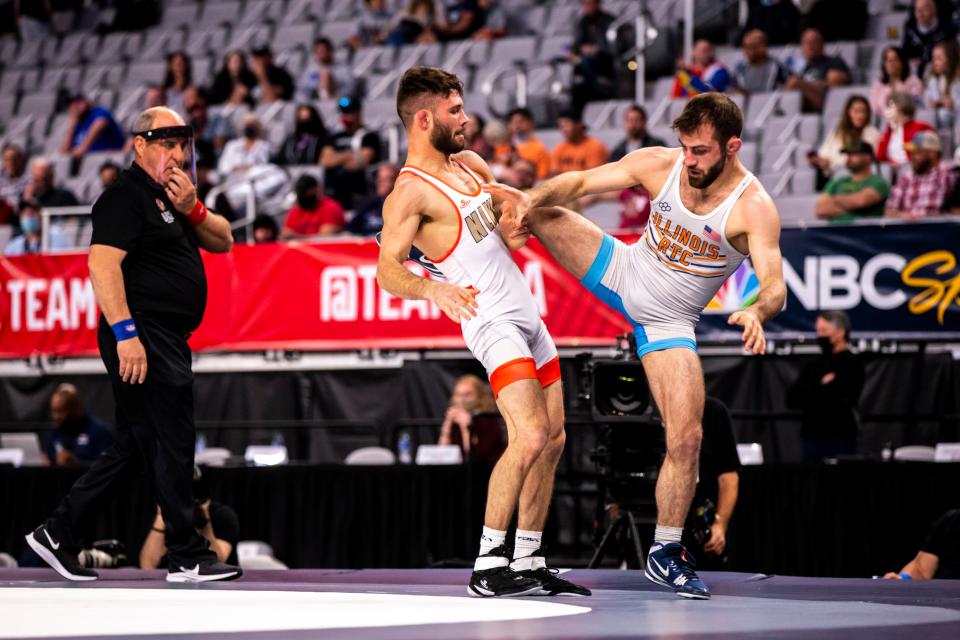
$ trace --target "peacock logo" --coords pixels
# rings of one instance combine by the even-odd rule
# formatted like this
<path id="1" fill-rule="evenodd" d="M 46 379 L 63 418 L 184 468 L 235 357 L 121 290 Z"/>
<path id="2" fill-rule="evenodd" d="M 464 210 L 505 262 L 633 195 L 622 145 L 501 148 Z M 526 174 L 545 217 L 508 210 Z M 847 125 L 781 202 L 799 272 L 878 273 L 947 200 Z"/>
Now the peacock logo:
<path id="1" fill-rule="evenodd" d="M 755 301 L 760 291 L 759 281 L 749 261 L 744 261 L 735 273 L 726 280 L 706 307 L 703 313 L 726 314 L 744 309 Z"/>

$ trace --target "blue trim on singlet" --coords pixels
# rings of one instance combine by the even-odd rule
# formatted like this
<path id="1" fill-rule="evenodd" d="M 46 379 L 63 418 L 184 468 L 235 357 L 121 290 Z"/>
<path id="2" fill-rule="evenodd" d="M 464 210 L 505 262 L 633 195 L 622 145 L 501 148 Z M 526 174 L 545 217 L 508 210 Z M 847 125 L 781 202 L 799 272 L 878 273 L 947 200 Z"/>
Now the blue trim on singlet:
<path id="1" fill-rule="evenodd" d="M 651 342 L 645 342 L 641 346 L 639 336 L 637 341 L 638 345 L 637 352 L 640 357 L 652 352 L 676 348 L 687 348 L 697 353 L 696 342 L 690 338 L 680 337 L 663 339 Z"/>
<path id="2" fill-rule="evenodd" d="M 614 240 L 610 235 L 604 234 L 602 242 L 597 254 L 590 268 L 581 281 L 584 287 L 592 292 L 599 285 L 612 259 L 614 248 Z"/>

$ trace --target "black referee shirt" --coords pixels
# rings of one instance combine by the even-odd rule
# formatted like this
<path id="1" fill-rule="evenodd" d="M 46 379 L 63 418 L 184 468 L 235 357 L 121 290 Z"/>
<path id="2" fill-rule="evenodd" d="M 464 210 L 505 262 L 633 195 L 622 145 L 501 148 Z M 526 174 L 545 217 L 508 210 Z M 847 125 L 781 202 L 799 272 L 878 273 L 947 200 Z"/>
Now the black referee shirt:
<path id="1" fill-rule="evenodd" d="M 160 322 L 166 329 L 185 335 L 195 330 L 203 318 L 207 296 L 207 284 L 196 233 L 184 217 L 176 211 L 161 185 L 157 183 L 137 164 L 133 163 L 99 197 L 93 207 L 92 215 L 93 229 L 91 243 L 110 246 L 126 251 L 127 255 L 121 264 L 127 301 L 130 311 L 138 318 L 146 317 Z"/>

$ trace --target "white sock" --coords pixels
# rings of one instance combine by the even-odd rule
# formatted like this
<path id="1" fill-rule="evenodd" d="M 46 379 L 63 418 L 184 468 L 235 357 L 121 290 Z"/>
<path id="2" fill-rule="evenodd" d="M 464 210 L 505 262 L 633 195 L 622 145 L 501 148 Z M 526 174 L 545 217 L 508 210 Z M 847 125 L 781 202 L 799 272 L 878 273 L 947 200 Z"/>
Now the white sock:
<path id="1" fill-rule="evenodd" d="M 508 558 L 494 557 L 485 557 L 490 551 L 504 544 L 506 536 L 506 531 L 497 530 L 484 526 L 480 541 L 480 545 L 479 556 L 476 560 L 474 570 L 478 571 L 502 566 L 506 566 L 509 562 Z"/>
<path id="2" fill-rule="evenodd" d="M 517 571 L 521 571 L 541 568 L 546 566 L 545 559 L 541 556 L 532 557 L 531 554 L 541 547 L 542 531 L 530 531 L 517 529 L 516 533 L 513 560 L 510 567 Z"/>
<path id="3" fill-rule="evenodd" d="M 672 527 L 661 525 L 657 525 L 655 531 L 654 542 L 665 545 L 669 543 L 680 543 L 682 539 L 683 527 Z"/>

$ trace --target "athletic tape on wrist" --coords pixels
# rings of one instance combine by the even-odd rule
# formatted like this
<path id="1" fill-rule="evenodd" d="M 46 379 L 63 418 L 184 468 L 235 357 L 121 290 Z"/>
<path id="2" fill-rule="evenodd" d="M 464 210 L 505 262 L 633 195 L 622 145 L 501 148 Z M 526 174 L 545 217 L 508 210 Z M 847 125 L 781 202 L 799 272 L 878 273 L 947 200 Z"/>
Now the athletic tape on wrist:
<path id="1" fill-rule="evenodd" d="M 113 324 L 111 327 L 118 342 L 133 338 L 138 336 L 136 325 L 132 319 L 127 319 Z"/>

